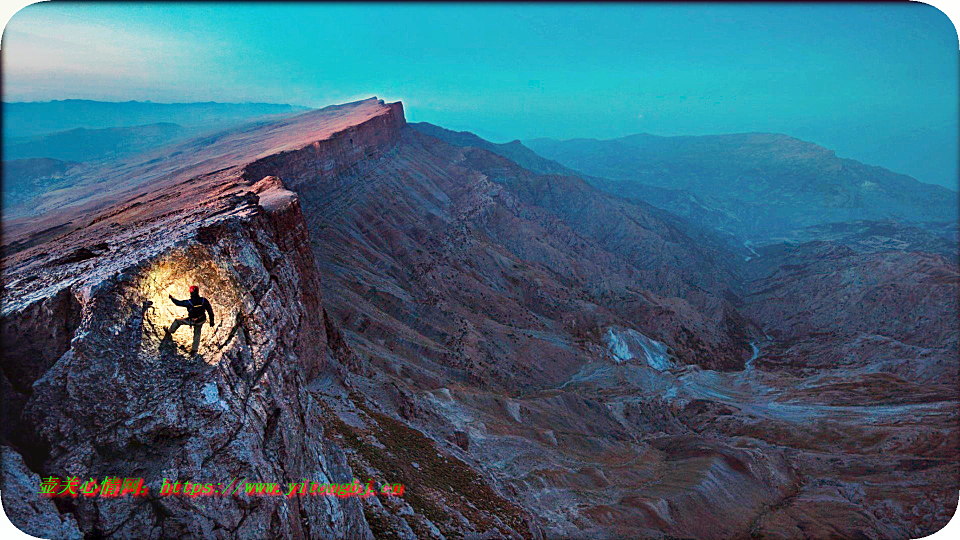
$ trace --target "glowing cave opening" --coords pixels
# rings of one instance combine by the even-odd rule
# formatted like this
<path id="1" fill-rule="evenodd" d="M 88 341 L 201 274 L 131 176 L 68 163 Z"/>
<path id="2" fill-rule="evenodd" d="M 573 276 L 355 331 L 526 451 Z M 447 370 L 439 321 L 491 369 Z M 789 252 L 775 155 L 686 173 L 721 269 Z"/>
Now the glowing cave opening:
<path id="1" fill-rule="evenodd" d="M 236 282 L 228 272 L 218 266 L 206 250 L 195 246 L 188 249 L 167 254 L 151 265 L 143 272 L 139 281 L 139 289 L 143 299 L 148 302 L 144 315 L 145 344 L 149 342 L 155 347 L 159 346 L 165 330 L 178 318 L 186 317 L 188 309 L 175 305 L 170 299 L 170 295 L 179 300 L 189 299 L 189 287 L 196 284 L 199 288 L 199 294 L 210 302 L 214 315 L 214 323 L 211 327 L 208 320 L 203 323 L 200 342 L 197 352 L 207 363 L 214 363 L 214 358 L 209 353 L 222 347 L 227 339 L 230 329 L 240 310 L 241 300 Z M 193 327 L 184 325 L 171 337 L 181 354 L 189 354 L 194 336 Z"/>

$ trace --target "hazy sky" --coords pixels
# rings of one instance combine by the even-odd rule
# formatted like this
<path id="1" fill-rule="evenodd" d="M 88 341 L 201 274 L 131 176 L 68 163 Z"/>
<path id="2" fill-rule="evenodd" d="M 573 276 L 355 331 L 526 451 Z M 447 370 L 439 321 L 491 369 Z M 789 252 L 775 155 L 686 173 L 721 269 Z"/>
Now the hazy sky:
<path id="1" fill-rule="evenodd" d="M 320 106 L 373 96 L 404 102 L 409 121 L 428 121 L 448 128 L 469 130 L 496 141 L 533 138 L 614 137 L 641 132 L 665 135 L 762 131 L 787 133 L 837 150 L 839 155 L 881 165 L 956 189 L 959 45 L 953 23 L 937 9 L 921 4 L 830 5 L 768 4 L 691 5 L 681 4 L 540 5 L 228 4 L 38 4 L 17 12 L 2 34 L 4 102 L 78 98 L 118 101 L 258 101 Z"/>

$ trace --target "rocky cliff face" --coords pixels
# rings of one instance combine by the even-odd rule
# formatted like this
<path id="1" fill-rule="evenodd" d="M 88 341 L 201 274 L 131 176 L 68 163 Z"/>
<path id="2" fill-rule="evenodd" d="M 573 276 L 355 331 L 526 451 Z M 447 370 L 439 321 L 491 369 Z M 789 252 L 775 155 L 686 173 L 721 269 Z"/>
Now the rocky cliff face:
<path id="1" fill-rule="evenodd" d="M 736 318 L 726 299 L 735 269 L 710 237 L 700 238 L 648 206 L 605 196 L 576 177 L 534 174 L 487 150 L 454 147 L 405 127 L 397 144 L 377 158 L 330 175 L 318 174 L 318 159 L 297 160 L 298 169 L 288 171 L 311 214 L 308 220 L 318 242 L 316 253 L 324 272 L 330 274 L 333 311 L 353 329 L 368 324 L 370 339 L 382 339 L 412 356 L 423 356 L 462 374 L 469 372 L 487 383 L 512 387 L 539 383 L 574 364 L 580 348 L 574 340 L 588 338 L 598 343 L 603 325 L 619 319 L 667 342 L 682 362 L 735 370 L 748 356 L 749 323 Z M 536 331 L 541 343 L 543 375 L 528 377 L 525 362 L 515 365 L 517 349 L 531 343 L 512 334 L 523 327 Z"/>
<path id="2" fill-rule="evenodd" d="M 396 145 L 400 139 L 401 128 L 406 124 L 402 104 L 398 102 L 387 105 L 379 114 L 363 122 L 348 126 L 322 141 L 317 141 L 304 147 L 281 152 L 257 160 L 245 166 L 244 177 L 249 180 L 260 178 L 268 174 L 282 177 L 291 188 L 296 190 L 304 184 L 336 178 L 351 169 L 367 166 L 379 160 L 384 152 Z"/>
<path id="3" fill-rule="evenodd" d="M 3 312 L 5 416 L 15 422 L 5 454 L 22 454 L 32 470 L 43 477 L 102 479 L 108 476 L 143 478 L 151 491 L 145 498 L 53 498 L 59 512 L 83 534 L 128 537 L 239 537 L 256 538 L 371 537 L 357 500 L 322 497 L 307 498 L 191 497 L 160 496 L 163 479 L 209 483 L 226 492 L 232 480 L 275 481 L 302 479 L 324 482 L 353 480 L 343 454 L 323 438 L 319 406 L 306 389 L 306 382 L 331 368 L 321 316 L 319 283 L 299 202 L 276 178 L 267 178 L 251 186 L 231 189 L 195 208 L 168 208 L 168 213 L 107 238 L 98 253 L 65 263 L 59 253 L 25 252 L 8 276 L 25 284 L 14 297 L 8 291 Z M 216 314 L 216 325 L 205 326 L 198 356 L 191 357 L 185 350 L 190 340 L 189 327 L 179 331 L 172 343 L 162 343 L 163 330 L 182 309 L 173 307 L 166 296 L 185 297 L 188 284 L 200 283 Z M 20 507 L 25 503 L 4 497 L 5 508 Z M 71 237 L 59 242 L 70 260 Z M 38 486 L 33 486 L 24 499 L 37 498 Z"/>
<path id="4" fill-rule="evenodd" d="M 259 176 L 263 171 L 295 169 L 306 154 L 331 165 L 326 173 L 360 165 L 395 142 L 403 121 L 401 106 L 368 100 L 336 109 L 308 113 L 292 124 L 288 121 L 202 143 L 183 162 L 187 168 L 213 169 L 188 178 L 177 168 L 145 189 L 134 182 L 123 188 L 134 195 L 116 206 L 92 201 L 100 211 L 81 215 L 87 224 L 48 243 L 45 230 L 19 229 L 24 241 L 5 262 L 2 374 L 5 476 L 4 507 L 17 525 L 36 534 L 61 530 L 67 536 L 250 538 L 372 538 L 389 523 L 412 539 L 415 530 L 435 530 L 441 516 L 465 515 L 460 522 L 442 525 L 445 531 L 501 531 L 498 535 L 533 536 L 529 515 L 499 497 L 478 474 L 452 457 L 444 457 L 430 440 L 374 408 L 365 409 L 371 425 L 390 426 L 390 434 L 418 443 L 417 459 L 429 466 L 428 448 L 467 483 L 457 492 L 413 493 L 414 507 L 399 498 L 385 507 L 376 499 L 326 497 L 255 497 L 243 493 L 244 482 L 346 483 L 367 472 L 381 482 L 409 482 L 379 462 L 380 469 L 362 469 L 361 450 L 343 440 L 343 424 L 317 391 L 319 380 L 343 389 L 343 377 L 362 367 L 334 322 L 326 315 L 306 217 L 299 197 L 277 176 Z M 64 479 L 143 478 L 150 492 L 144 497 L 98 498 L 40 497 L 33 480 L 52 476 Z M 186 298 L 188 286 L 196 283 L 212 304 L 217 323 L 204 327 L 198 356 L 188 354 L 191 329 L 184 326 L 169 342 L 163 330 L 184 310 L 173 306 L 167 296 Z M 213 484 L 214 495 L 196 497 L 161 495 L 163 480 Z M 379 446 L 399 444 L 381 435 Z M 202 165 L 211 154 L 221 158 Z M 231 160 L 250 155 L 249 162 Z"/>
<path id="5" fill-rule="evenodd" d="M 951 373 L 950 338 L 958 333 L 952 316 L 931 339 L 947 338 L 939 352 L 898 347 L 888 339 L 878 347 L 857 349 L 855 343 L 834 352 L 821 344 L 816 355 L 847 354 L 857 365 L 825 365 L 800 373 L 771 367 L 791 341 L 762 309 L 791 306 L 808 321 L 809 347 L 832 326 L 847 327 L 850 320 L 830 317 L 828 309 L 812 317 L 804 298 L 818 298 L 818 307 L 838 306 L 840 289 L 830 279 L 789 282 L 801 290 L 781 306 L 746 299 L 784 263 L 763 251 L 740 269 L 743 253 L 727 250 L 722 238 L 702 233 L 641 203 L 605 196 L 574 176 L 531 173 L 471 142 L 441 140 L 404 130 L 398 143 L 373 162 L 331 177 L 310 175 L 316 166 L 304 167 L 298 191 L 315 213 L 311 219 L 330 317 L 342 324 L 346 341 L 362 366 L 350 380 L 368 398 L 382 403 L 475 468 L 492 476 L 505 493 L 535 514 L 547 537 L 611 538 L 665 534 L 679 537 L 724 538 L 806 530 L 816 537 L 898 537 L 936 530 L 955 508 L 957 457 L 950 449 L 956 438 L 957 401 L 946 389 L 957 383 Z M 885 333 L 898 324 L 888 295 L 878 295 L 864 312 Z M 342 414 L 363 420 L 342 429 L 359 437 L 379 429 L 361 409 L 341 399 Z M 904 253 L 882 256 L 904 272 L 919 257 Z M 877 266 L 851 264 L 849 271 L 873 282 Z M 739 342 L 751 347 L 742 356 L 726 355 L 722 343 Z M 870 373 L 882 347 L 891 376 Z M 699 352 L 707 368 L 749 367 L 743 371 L 723 373 L 694 366 Z M 916 296 L 937 313 L 935 294 Z M 950 296 L 957 280 L 944 275 L 944 294 Z M 820 254 L 809 253 L 806 263 L 825 264 Z M 918 393 L 922 380 L 940 383 Z"/>

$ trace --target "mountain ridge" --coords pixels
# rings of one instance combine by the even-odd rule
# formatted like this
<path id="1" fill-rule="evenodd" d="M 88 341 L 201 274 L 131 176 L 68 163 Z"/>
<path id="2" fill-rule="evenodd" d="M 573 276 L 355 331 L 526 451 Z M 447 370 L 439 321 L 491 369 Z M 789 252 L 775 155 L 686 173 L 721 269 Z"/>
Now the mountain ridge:
<path id="1" fill-rule="evenodd" d="M 896 218 L 909 221 L 945 221 L 957 219 L 958 206 L 956 193 L 941 186 L 926 184 L 905 175 L 837 156 L 833 150 L 783 134 L 746 133 L 725 135 L 665 137 L 643 134 L 607 140 L 581 139 L 562 141 L 539 139 L 528 141 L 528 145 L 539 154 L 588 175 L 604 190 L 629 197 L 646 197 L 659 207 L 756 241 L 791 229 L 831 222 Z M 684 191 L 699 199 L 692 206 Z"/>
<path id="2" fill-rule="evenodd" d="M 816 537 L 902 537 L 937 530 L 956 507 L 957 373 L 953 352 L 930 337 L 957 336 L 955 309 L 937 299 L 956 296 L 958 278 L 943 256 L 864 252 L 825 242 L 760 247 L 749 262 L 721 238 L 645 202 L 604 193 L 579 174 L 538 173 L 499 154 L 520 148 L 456 146 L 405 123 L 402 104 L 370 99 L 209 135 L 177 146 L 178 154 L 148 153 L 105 170 L 104 182 L 79 185 L 74 193 L 45 196 L 35 219 L 13 223 L 17 250 L 4 258 L 3 353 L 0 386 L 5 398 L 2 440 L 13 474 L 21 480 L 71 473 L 146 477 L 152 488 L 164 477 L 218 481 L 238 475 L 278 482 L 371 480 L 407 486 L 400 498 L 236 497 L 117 499 L 109 506 L 81 497 L 68 509 L 43 504 L 35 489 L 16 492 L 16 522 L 59 524 L 80 536 L 108 530 L 117 537 L 148 537 L 160 521 L 169 535 L 215 538 L 224 530 L 251 537 L 419 538 L 428 536 L 518 538 L 661 536 L 711 538 L 770 536 L 797 529 Z M 162 330 L 177 314 L 166 298 L 197 282 L 213 304 L 218 324 L 204 330 L 199 358 L 182 356 L 183 333 L 166 349 Z M 834 338 L 823 325 L 835 320 L 850 326 Z"/>

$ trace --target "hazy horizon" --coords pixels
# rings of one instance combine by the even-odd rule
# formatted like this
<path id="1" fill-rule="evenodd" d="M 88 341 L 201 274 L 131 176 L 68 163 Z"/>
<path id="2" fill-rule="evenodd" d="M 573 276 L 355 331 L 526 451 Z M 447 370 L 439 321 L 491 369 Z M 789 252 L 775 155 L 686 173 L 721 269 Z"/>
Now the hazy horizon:
<path id="1" fill-rule="evenodd" d="M 621 538 L 721 539 L 777 538 L 898 540 L 943 533 L 957 510 L 960 487 L 960 185 L 957 179 L 960 47 L 953 22 L 927 4 L 470 4 L 64 3 L 58 0 L 18 11 L 3 35 L 2 146 L 0 424 L 4 528 L 34 538 L 516 539 Z"/>
<path id="2" fill-rule="evenodd" d="M 79 99 L 165 103 L 276 103 L 315 108 L 376 96 L 387 101 L 403 101 L 409 122 L 426 121 L 452 130 L 469 131 L 494 142 L 531 139 L 616 138 L 641 132 L 665 136 L 759 132 L 782 133 L 829 148 L 841 156 L 913 176 L 921 181 L 957 189 L 958 69 L 960 62 L 956 30 L 945 14 L 925 4 L 825 5 L 536 5 L 435 5 L 79 4 L 43 3 L 27 7 L 15 15 L 3 33 L 3 102 Z"/>

